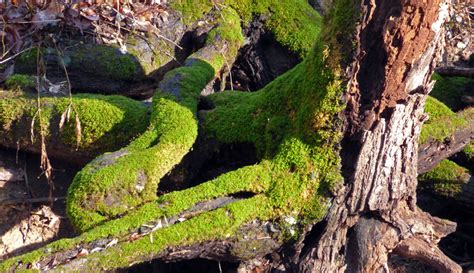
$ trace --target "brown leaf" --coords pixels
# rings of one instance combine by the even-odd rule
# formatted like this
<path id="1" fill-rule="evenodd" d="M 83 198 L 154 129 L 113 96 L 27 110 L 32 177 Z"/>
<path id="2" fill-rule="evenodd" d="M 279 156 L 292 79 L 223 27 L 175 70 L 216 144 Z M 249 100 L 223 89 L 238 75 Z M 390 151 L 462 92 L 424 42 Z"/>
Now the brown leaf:
<path id="1" fill-rule="evenodd" d="M 69 121 L 70 111 L 71 107 L 69 105 L 66 110 L 62 113 L 59 125 L 59 130 L 61 131 L 63 129 L 66 122 L 67 121 Z"/>

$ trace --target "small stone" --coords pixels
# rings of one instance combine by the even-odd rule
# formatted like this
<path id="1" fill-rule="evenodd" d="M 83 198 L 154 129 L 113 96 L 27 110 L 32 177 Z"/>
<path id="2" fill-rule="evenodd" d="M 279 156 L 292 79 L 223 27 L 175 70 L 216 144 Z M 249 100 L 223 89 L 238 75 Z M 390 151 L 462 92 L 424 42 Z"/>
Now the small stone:
<path id="1" fill-rule="evenodd" d="M 285 217 L 284 220 L 290 225 L 295 225 L 297 222 L 295 218 L 290 216 L 289 217 Z"/>
<path id="2" fill-rule="evenodd" d="M 457 23 L 461 23 L 463 20 L 464 19 L 460 16 L 458 14 L 455 18 L 455 19 Z"/>
<path id="3" fill-rule="evenodd" d="M 457 48 L 462 49 L 466 48 L 466 44 L 460 41 L 461 42 L 458 42 L 456 46 Z"/>

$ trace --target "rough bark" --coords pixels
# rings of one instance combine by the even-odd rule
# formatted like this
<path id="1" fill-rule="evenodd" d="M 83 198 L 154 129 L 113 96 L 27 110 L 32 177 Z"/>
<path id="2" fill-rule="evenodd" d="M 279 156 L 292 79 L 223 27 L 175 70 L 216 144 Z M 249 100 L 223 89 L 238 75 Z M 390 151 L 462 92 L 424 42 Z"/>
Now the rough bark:
<path id="1" fill-rule="evenodd" d="M 425 117 L 423 113 L 424 101 L 431 88 L 429 78 L 434 68 L 433 57 L 439 54 L 440 26 L 444 20 L 446 7 L 443 1 L 374 1 L 361 3 L 361 21 L 356 34 L 358 43 L 354 61 L 350 70 L 347 96 L 348 106 L 346 113 L 347 128 L 342 153 L 345 184 L 337 194 L 327 216 L 327 223 L 315 247 L 303 255 L 300 264 L 300 272 L 341 272 L 345 270 L 356 272 L 376 272 L 387 267 L 387 254 L 402 243 L 417 246 L 419 251 L 407 253 L 411 258 L 426 259 L 428 251 L 437 253 L 427 262 L 446 272 L 461 272 L 461 268 L 440 252 L 431 250 L 428 245 L 434 249 L 437 241 L 454 230 L 455 224 L 442 221 L 423 213 L 416 207 L 417 145 L 418 136 Z M 417 236 L 422 236 L 428 244 L 415 244 Z M 366 236 L 367 231 L 383 236 Z M 367 244 L 364 240 L 375 243 L 375 245 Z M 431 236 L 433 230 L 439 231 Z"/>

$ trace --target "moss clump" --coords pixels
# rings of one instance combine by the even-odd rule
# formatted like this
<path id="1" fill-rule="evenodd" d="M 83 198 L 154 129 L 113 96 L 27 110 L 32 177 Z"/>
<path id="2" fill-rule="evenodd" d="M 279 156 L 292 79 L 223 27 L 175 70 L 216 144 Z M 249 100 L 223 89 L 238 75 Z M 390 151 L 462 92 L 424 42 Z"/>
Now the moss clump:
<path id="1" fill-rule="evenodd" d="M 470 160 L 474 159 L 474 141 L 472 141 L 464 147 L 463 152 L 469 160 Z"/>
<path id="2" fill-rule="evenodd" d="M 5 80 L 5 84 L 8 89 L 30 90 L 34 89 L 36 85 L 35 78 L 31 76 L 27 75 L 19 74 L 15 74 L 10 76 Z"/>
<path id="3" fill-rule="evenodd" d="M 253 0 L 225 0 L 220 3 L 213 4 L 213 1 L 203 0 L 194 1 L 182 0 L 178 0 L 171 3 L 172 7 L 182 13 L 184 22 L 188 24 L 200 19 L 212 9 L 216 5 L 220 8 L 225 6 L 230 7 L 236 10 L 242 20 L 245 26 L 252 20 L 254 16 L 262 16 L 266 19 L 265 24 L 268 29 L 273 33 L 278 42 L 297 53 L 303 58 L 310 52 L 315 40 L 319 33 L 321 28 L 321 17 L 311 7 L 305 0 L 261 0 L 257 1 Z"/>
<path id="4" fill-rule="evenodd" d="M 119 49 L 113 47 L 102 45 L 83 45 L 75 48 L 70 52 L 67 53 L 71 60 L 70 64 L 68 68 L 75 71 L 81 71 L 84 73 L 88 73 L 95 74 L 100 73 L 101 76 L 121 81 L 137 81 L 144 77 L 144 73 L 138 60 L 136 57 L 130 54 L 122 54 Z"/>
<path id="5" fill-rule="evenodd" d="M 474 111 L 472 108 L 456 114 L 445 105 L 433 97 L 428 97 L 425 107 L 425 112 L 429 115 L 430 119 L 423 125 L 419 140 L 420 144 L 424 144 L 430 139 L 438 141 L 443 141 L 450 138 L 456 130 L 467 127 L 474 119 Z"/>
<path id="6" fill-rule="evenodd" d="M 434 73 L 432 77 L 433 80 L 436 80 L 436 84 L 430 94 L 433 97 L 440 101 L 446 105 L 451 109 L 455 111 L 462 109 L 463 105 L 460 99 L 460 97 L 466 94 L 466 89 L 474 87 L 474 79 L 467 78 L 461 77 L 443 77 L 436 73 Z"/>
<path id="7" fill-rule="evenodd" d="M 40 99 L 41 115 L 35 117 L 41 119 L 41 126 L 48 142 L 62 142 L 62 148 L 72 153 L 78 152 L 93 155 L 103 152 L 112 150 L 125 144 L 145 130 L 146 126 L 143 122 L 148 120 L 147 109 L 140 103 L 124 97 L 116 96 L 107 96 L 87 94 L 79 94 L 72 97 L 74 98 L 44 97 Z M 0 101 L 0 132 L 5 139 L 13 143 L 17 141 L 23 146 L 31 145 L 30 140 L 31 134 L 29 129 L 33 118 L 37 113 L 37 98 L 24 96 L 16 98 L 5 98 Z M 61 117 L 69 106 L 73 107 L 70 117 L 63 130 L 58 130 Z M 81 123 L 81 140 L 78 147 L 75 129 L 75 117 L 76 113 Z M 39 137 L 40 123 L 37 119 L 35 125 L 36 136 Z"/>
<path id="8" fill-rule="evenodd" d="M 449 160 L 444 160 L 439 163 L 439 165 L 429 172 L 424 174 L 419 177 L 420 182 L 422 183 L 422 187 L 426 187 L 431 189 L 439 195 L 446 197 L 453 197 L 457 194 L 460 193 L 464 184 L 467 183 L 470 177 L 469 171 L 465 168 L 460 166 L 453 162 Z"/>

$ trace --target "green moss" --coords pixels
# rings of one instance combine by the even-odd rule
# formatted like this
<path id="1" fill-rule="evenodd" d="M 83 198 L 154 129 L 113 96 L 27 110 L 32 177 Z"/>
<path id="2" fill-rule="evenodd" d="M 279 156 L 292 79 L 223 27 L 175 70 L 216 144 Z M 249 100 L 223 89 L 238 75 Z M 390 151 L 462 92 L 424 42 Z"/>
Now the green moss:
<path id="1" fill-rule="evenodd" d="M 470 176 L 469 171 L 465 168 L 460 166 L 453 162 L 449 160 L 444 160 L 439 163 L 439 165 L 429 172 L 422 175 L 419 178 L 422 187 L 427 187 L 432 189 L 439 195 L 446 197 L 452 197 L 461 192 L 463 185 L 468 182 Z"/>
<path id="2" fill-rule="evenodd" d="M 426 143 L 430 138 L 438 141 L 443 141 L 450 138 L 456 130 L 468 126 L 473 121 L 474 115 L 474 110 L 470 109 L 457 114 L 453 112 L 444 104 L 432 97 L 428 97 L 425 106 L 425 112 L 429 115 L 430 119 L 424 124 L 421 132 L 419 142 L 422 144 Z"/>
<path id="3" fill-rule="evenodd" d="M 464 152 L 469 160 L 470 160 L 474 159 L 474 140 L 472 141 L 464 147 L 463 152 L 463 154 Z"/>
<path id="4" fill-rule="evenodd" d="M 144 260 L 166 248 L 192 245 L 211 240 L 238 240 L 241 227 L 254 220 L 274 221 L 282 227 L 293 228 L 290 224 L 284 224 L 285 219 L 294 218 L 300 223 L 314 222 L 321 219 L 328 208 L 329 190 L 342 180 L 340 173 L 339 142 L 341 138 L 342 127 L 337 116 L 344 107 L 340 101 L 343 89 L 337 66 L 330 63 L 328 49 L 322 42 L 318 42 L 309 56 L 302 63 L 261 90 L 254 93 L 226 92 L 214 95 L 209 99 L 217 106 L 204 117 L 203 126 L 205 132 L 223 142 L 252 142 L 257 147 L 261 160 L 259 164 L 238 169 L 192 188 L 167 194 L 134 210 L 122 208 L 123 217 L 115 220 L 110 220 L 72 240 L 63 240 L 42 249 L 61 249 L 74 247 L 80 243 L 111 236 L 115 238 L 146 223 L 154 223 L 177 215 L 201 202 L 241 192 L 251 192 L 253 197 L 238 200 L 215 210 L 186 217 L 186 221 L 159 229 L 137 240 L 131 241 L 126 236 L 116 245 L 106 249 L 101 253 L 92 253 L 80 261 L 85 267 L 100 270 L 109 270 L 126 266 L 138 260 Z M 169 170 L 168 165 L 188 149 L 187 144 L 194 142 L 196 122 L 193 115 L 196 108 L 196 96 L 202 86 L 197 85 L 214 76 L 216 64 L 222 63 L 222 59 L 209 55 L 203 50 L 187 60 L 185 67 L 171 72 L 166 76 L 154 98 L 153 111 L 149 129 L 129 146 L 120 151 L 127 155 L 112 158 L 118 165 L 117 169 L 100 168 L 103 158 L 99 158 L 84 169 L 70 189 L 68 199 L 68 209 L 73 221 L 81 230 L 92 226 L 86 221 L 101 222 L 103 215 L 88 215 L 88 200 L 105 205 L 106 195 L 96 193 L 124 189 L 129 192 L 129 186 L 136 186 L 137 172 L 151 173 L 154 180 L 163 167 Z M 0 269 L 8 269 L 20 260 L 25 264 L 38 260 L 37 254 L 28 254 L 7 261 L 0 265 Z M 215 40 L 233 37 L 219 34 L 210 37 Z M 285 232 L 280 241 L 287 241 L 292 235 Z M 200 1 L 180 2 L 190 6 Z M 86 176 L 96 176 L 100 179 L 90 181 Z M 122 214 L 112 207 L 112 213 Z M 200 6 L 193 6 L 199 13 Z M 193 83 L 190 78 L 196 79 L 197 83 Z M 233 253 L 241 253 L 237 248 Z M 243 256 L 250 257 L 246 251 Z M 263 6 L 268 1 L 261 1 Z"/>
<path id="5" fill-rule="evenodd" d="M 215 5 L 220 9 L 224 6 L 230 7 L 236 10 L 242 20 L 245 26 L 256 16 L 262 15 L 266 19 L 265 24 L 268 29 L 273 33 L 278 42 L 290 49 L 292 51 L 298 53 L 300 57 L 304 57 L 310 52 L 316 38 L 320 31 L 321 25 L 321 18 L 311 7 L 305 0 L 258 0 L 226 0 Z M 211 10 L 214 6 L 213 2 L 206 0 L 177 0 L 170 4 L 177 10 L 182 12 L 184 22 L 188 24 L 192 23 L 201 18 Z"/>
<path id="6" fill-rule="evenodd" d="M 132 81 L 141 79 L 143 77 L 144 73 L 137 58 L 130 54 L 122 54 L 119 49 L 104 45 L 83 45 L 75 48 L 68 54 L 71 60 L 70 64 L 68 68 L 75 71 L 81 71 L 84 73 L 101 73 L 102 76 L 116 80 L 127 81 Z"/>
<path id="7" fill-rule="evenodd" d="M 39 138 L 40 124 L 47 141 L 60 140 L 64 144 L 63 148 L 68 149 L 72 154 L 76 151 L 93 154 L 112 150 L 127 143 L 147 127 L 143 122 L 148 120 L 147 109 L 140 103 L 124 97 L 116 96 L 107 96 L 87 94 L 73 95 L 72 104 L 69 98 L 51 97 L 41 98 L 41 115 L 35 117 L 40 119 L 35 121 L 35 131 Z M 25 97 L 18 98 L 7 98 L 0 100 L 0 133 L 7 139 L 11 141 L 19 141 L 26 146 L 30 141 L 30 132 L 29 128 L 33 118 L 37 112 L 37 98 Z M 71 104 L 70 119 L 63 130 L 58 130 L 61 116 Z M 75 130 L 75 116 L 77 112 L 81 125 L 81 141 L 77 148 L 77 140 Z"/>
<path id="8" fill-rule="evenodd" d="M 109 46 L 88 44 L 76 46 L 64 51 L 64 55 L 62 58 L 68 70 L 91 74 L 100 73 L 101 77 L 107 78 L 120 81 L 134 81 L 141 80 L 144 76 L 144 72 L 137 57 L 130 54 L 122 54 L 119 49 Z M 16 71 L 26 72 L 36 74 L 38 49 L 36 48 L 23 53 L 19 56 L 16 62 Z M 51 71 L 63 71 L 59 54 L 56 50 L 49 48 L 40 48 L 40 56 L 46 56 L 45 60 L 46 66 L 51 68 Z"/>
<path id="9" fill-rule="evenodd" d="M 82 232 L 98 224 L 117 217 L 142 204 L 156 199 L 156 193 L 159 181 L 167 173 L 184 157 L 191 148 L 197 136 L 197 121 L 195 117 L 199 94 L 213 78 L 218 70 L 225 64 L 214 56 L 222 54 L 218 51 L 211 52 L 216 43 L 225 42 L 231 47 L 238 48 L 243 41 L 240 26 L 235 20 L 235 12 L 225 10 L 223 19 L 219 24 L 211 44 L 188 57 L 185 66 L 172 70 L 166 74 L 154 96 L 150 124 L 147 131 L 123 149 L 114 153 L 102 155 L 89 164 L 77 174 L 68 191 L 68 198 L 67 209 L 68 215 L 75 227 Z M 238 50 L 230 50 L 229 55 L 236 55 Z"/>
<path id="10" fill-rule="evenodd" d="M 19 74 L 15 74 L 10 76 L 5 80 L 5 84 L 8 89 L 19 89 L 23 90 L 34 89 L 36 85 L 36 83 L 34 77 L 27 75 Z"/>
<path id="11" fill-rule="evenodd" d="M 461 97 L 466 93 L 466 90 L 474 85 L 474 79 L 467 78 L 461 77 L 443 77 L 436 73 L 434 73 L 432 77 L 433 80 L 436 80 L 436 84 L 430 94 L 430 95 L 443 103 L 453 110 L 453 111 L 461 109 L 463 106 L 461 101 Z"/>

